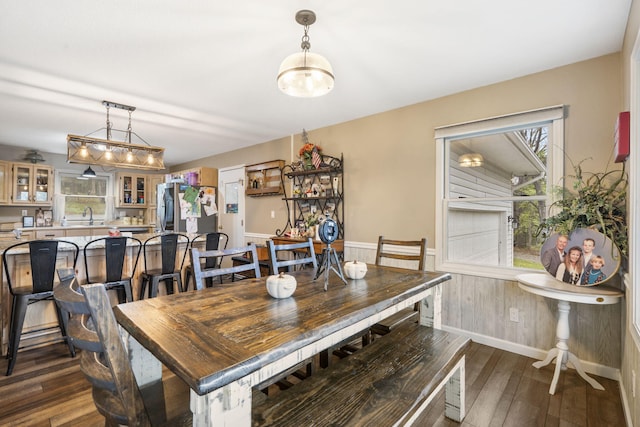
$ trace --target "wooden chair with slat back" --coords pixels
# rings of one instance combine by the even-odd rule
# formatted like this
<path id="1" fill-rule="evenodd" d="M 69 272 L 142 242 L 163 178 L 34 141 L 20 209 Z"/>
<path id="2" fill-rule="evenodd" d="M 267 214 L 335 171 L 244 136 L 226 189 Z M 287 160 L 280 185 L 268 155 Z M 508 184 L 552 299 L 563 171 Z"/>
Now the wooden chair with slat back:
<path id="1" fill-rule="evenodd" d="M 107 426 L 117 425 L 148 426 L 156 425 L 179 426 L 191 425 L 192 417 L 189 407 L 189 387 L 175 377 L 170 383 L 176 389 L 165 394 L 179 398 L 184 397 L 182 401 L 172 402 L 179 409 L 170 411 L 173 417 L 167 421 L 164 400 L 165 388 L 169 382 L 157 382 L 139 388 L 129 361 L 129 357 L 119 334 L 119 330 L 105 286 L 99 283 L 79 286 L 75 279 L 67 279 L 54 290 L 54 297 L 59 308 L 71 314 L 69 322 L 69 334 L 74 345 L 82 350 L 80 364 L 81 370 L 93 388 L 92 396 L 97 409 L 105 418 Z"/>
<path id="2" fill-rule="evenodd" d="M 226 233 L 218 232 L 210 232 L 208 233 L 200 234 L 192 239 L 190 245 L 192 247 L 198 247 L 204 245 L 204 250 L 222 250 L 226 249 L 229 238 Z M 196 289 L 192 263 L 184 267 L 184 291 L 188 290 L 190 282 L 194 280 L 194 289 Z M 212 257 L 206 259 L 205 269 L 215 268 L 219 268 L 222 261 L 222 258 L 217 259 Z M 208 287 L 213 285 L 210 277 L 206 284 Z M 221 282 L 222 284 L 222 276 L 219 276 Z"/>
<path id="3" fill-rule="evenodd" d="M 205 279 L 210 278 L 229 275 L 236 279 L 242 272 L 253 271 L 257 278 L 261 277 L 256 245 L 252 244 L 242 247 L 219 250 L 202 251 L 197 248 L 191 248 L 191 263 L 193 270 L 195 281 L 195 289 L 198 290 L 204 289 L 205 285 Z M 206 268 L 206 260 L 212 258 L 218 260 L 225 257 L 231 257 L 245 254 L 251 252 L 251 262 L 230 267 L 222 267 Z"/>
<path id="4" fill-rule="evenodd" d="M 268 248 L 271 270 L 272 274 L 276 274 L 284 268 L 290 271 L 296 268 L 303 268 L 307 266 L 312 266 L 315 272 L 318 268 L 317 260 L 312 239 L 308 237 L 308 240 L 304 242 L 277 245 L 271 240 L 267 240 L 266 244 Z M 278 259 L 278 253 L 287 251 L 293 256 L 286 259 Z"/>
<path id="5" fill-rule="evenodd" d="M 379 236 L 377 248 L 375 265 L 390 265 L 384 259 L 397 261 L 394 266 L 400 265 L 402 269 L 406 267 L 407 262 L 416 266 L 418 271 L 424 271 L 426 247 L 426 237 L 419 240 L 400 240 L 386 239 L 382 236 Z M 400 323 L 410 321 L 417 321 L 419 316 L 418 309 L 418 303 L 412 308 L 408 308 L 401 310 L 393 315 L 375 324 L 371 328 L 371 336 L 372 340 L 376 335 L 384 335 L 388 333 Z M 417 254 L 415 251 L 417 247 Z"/>
<path id="6" fill-rule="evenodd" d="M 309 237 L 306 241 L 293 243 L 281 244 L 277 245 L 271 240 L 266 241 L 269 254 L 270 269 L 273 274 L 277 274 L 282 271 L 293 271 L 297 268 L 302 268 L 313 267 L 314 277 L 318 269 L 317 259 L 314 248 L 313 240 Z M 287 376 L 292 375 L 299 379 L 304 379 L 312 375 L 315 368 L 316 363 L 313 358 L 305 361 L 290 369 L 278 377 L 276 382 L 281 389 L 288 388 L 294 384 L 285 380 Z M 282 252 L 289 252 L 289 257 L 285 259 L 279 259 L 278 254 Z"/>

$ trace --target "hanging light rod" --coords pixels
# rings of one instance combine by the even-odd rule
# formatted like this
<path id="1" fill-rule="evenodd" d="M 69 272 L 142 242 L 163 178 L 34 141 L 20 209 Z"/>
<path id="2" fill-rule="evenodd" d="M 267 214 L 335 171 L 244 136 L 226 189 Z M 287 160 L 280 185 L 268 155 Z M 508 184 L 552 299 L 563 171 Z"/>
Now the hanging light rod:
<path id="1" fill-rule="evenodd" d="M 131 114 L 137 108 L 135 107 L 104 100 L 101 102 L 106 108 L 107 115 L 106 126 L 106 139 L 94 138 L 91 134 L 83 136 L 71 134 L 67 135 L 67 157 L 69 163 L 77 163 L 93 165 L 100 165 L 121 168 L 128 168 L 158 170 L 164 169 L 163 157 L 165 148 L 151 146 L 134 132 L 131 127 Z M 125 133 L 125 141 L 116 141 L 111 139 L 111 134 L 113 129 L 109 116 L 109 108 L 118 108 L 129 112 L 129 121 L 127 131 L 120 131 Z M 145 145 L 132 143 L 132 134 L 141 140 Z"/>
<path id="2" fill-rule="evenodd" d="M 117 103 L 109 101 L 103 100 L 102 103 L 105 107 L 110 108 L 108 107 L 126 110 L 132 112 L 136 110 L 136 107 Z"/>

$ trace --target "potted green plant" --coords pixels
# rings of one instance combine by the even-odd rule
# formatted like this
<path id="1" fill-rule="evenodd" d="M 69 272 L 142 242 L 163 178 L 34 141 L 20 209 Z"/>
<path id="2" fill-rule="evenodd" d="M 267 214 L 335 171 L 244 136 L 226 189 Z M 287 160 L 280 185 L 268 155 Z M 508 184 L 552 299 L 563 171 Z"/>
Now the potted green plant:
<path id="1" fill-rule="evenodd" d="M 568 175 L 563 178 L 564 187 L 560 189 L 563 196 L 551 205 L 550 211 L 554 213 L 542 221 L 538 230 L 545 237 L 552 233 L 568 234 L 579 228 L 589 228 L 597 230 L 609 238 L 617 247 L 625 261 L 628 257 L 627 195 L 628 179 L 624 166 L 620 169 L 606 171 L 598 173 L 586 172 L 581 168 L 585 159 L 577 164 L 573 165 L 574 175 Z"/>

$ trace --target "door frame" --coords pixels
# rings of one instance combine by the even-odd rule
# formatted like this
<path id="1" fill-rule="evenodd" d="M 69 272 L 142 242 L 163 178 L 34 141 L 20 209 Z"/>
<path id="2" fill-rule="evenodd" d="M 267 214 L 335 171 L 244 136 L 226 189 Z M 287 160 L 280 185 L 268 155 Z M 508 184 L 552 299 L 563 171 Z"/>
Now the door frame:
<path id="1" fill-rule="evenodd" d="M 245 164 L 232 166 L 218 169 L 218 178 L 220 198 L 219 203 L 220 203 L 219 210 L 220 214 L 218 227 L 220 231 L 224 232 L 229 235 L 228 247 L 239 247 L 245 245 L 246 222 L 245 219 L 245 192 L 244 190 Z M 226 214 L 226 205 L 222 199 L 224 194 L 226 198 L 225 187 L 225 180 L 231 182 L 237 182 L 234 180 L 230 181 L 228 180 L 236 177 L 240 177 L 237 181 L 241 187 L 238 190 L 238 214 L 234 214 L 235 224 L 230 231 L 222 229 L 223 222 L 223 218 Z M 241 230 L 240 236 L 235 233 L 236 227 Z"/>

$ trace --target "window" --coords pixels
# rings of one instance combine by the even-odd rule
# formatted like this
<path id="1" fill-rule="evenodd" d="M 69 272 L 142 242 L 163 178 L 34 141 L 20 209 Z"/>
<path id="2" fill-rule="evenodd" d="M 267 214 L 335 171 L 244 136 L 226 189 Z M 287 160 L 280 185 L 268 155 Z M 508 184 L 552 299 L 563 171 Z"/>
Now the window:
<path id="1" fill-rule="evenodd" d="M 109 186 L 109 176 L 103 176 L 99 175 L 95 178 L 87 179 L 79 179 L 77 174 L 65 173 L 62 172 L 58 174 L 59 183 L 58 187 L 60 196 L 58 199 L 61 210 L 58 214 L 60 218 L 64 215 L 68 221 L 79 221 L 89 219 L 82 215 L 87 207 L 92 208 L 94 220 L 104 221 L 107 217 L 107 198 Z"/>
<path id="2" fill-rule="evenodd" d="M 436 268 L 440 270 L 511 279 L 524 270 L 541 270 L 540 249 L 544 239 L 536 233 L 541 220 L 547 215 L 553 192 L 553 185 L 562 176 L 563 136 L 563 106 L 556 106 L 543 109 L 473 122 L 436 128 L 436 140 L 438 156 L 438 189 Z"/>

